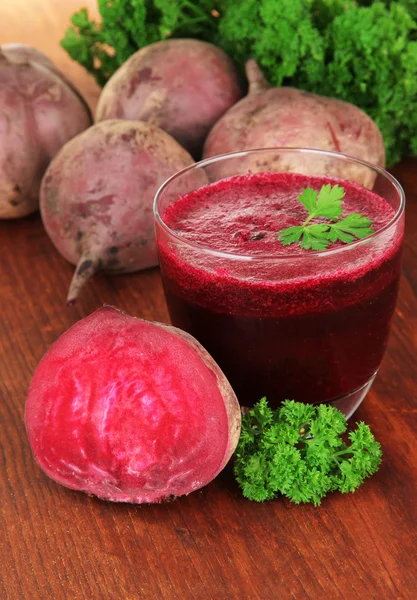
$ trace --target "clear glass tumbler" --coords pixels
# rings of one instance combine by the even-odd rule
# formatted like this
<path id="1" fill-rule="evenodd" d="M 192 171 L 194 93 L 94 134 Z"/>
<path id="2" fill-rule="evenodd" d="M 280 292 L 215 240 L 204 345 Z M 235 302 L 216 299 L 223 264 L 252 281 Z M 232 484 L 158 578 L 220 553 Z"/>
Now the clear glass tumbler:
<path id="1" fill-rule="evenodd" d="M 383 168 L 340 154 L 316 150 L 275 148 L 227 154 L 201 161 L 174 175 L 163 184 L 157 193 L 154 205 L 156 234 L 163 286 L 172 323 L 197 338 L 218 363 L 228 378 L 242 406 L 251 406 L 265 395 L 271 406 L 278 406 L 285 398 L 314 403 L 323 402 L 335 404 L 348 418 L 363 400 L 376 375 L 384 353 L 396 302 L 401 266 L 405 198 L 400 184 Z M 288 194 L 298 195 L 301 188 L 317 187 L 329 182 L 337 183 L 349 193 L 357 196 L 360 210 L 377 194 L 383 225 L 369 237 L 346 244 L 339 243 L 319 252 L 282 245 L 276 240 L 276 251 L 262 251 L 262 237 L 272 239 L 262 220 L 264 197 L 274 191 L 277 209 L 284 210 Z M 250 225 L 255 249 L 236 252 L 223 243 L 227 226 L 237 235 L 236 223 L 240 218 L 246 236 Z M 209 244 L 193 235 L 193 211 L 186 215 L 187 209 L 199 203 L 200 232 L 202 214 L 211 233 Z M 178 200 L 183 203 L 180 227 L 166 222 Z M 216 194 L 221 196 L 221 210 L 211 211 L 209 207 L 217 204 Z M 244 195 L 245 216 L 236 209 Z M 293 203 L 290 217 L 297 221 Z"/>

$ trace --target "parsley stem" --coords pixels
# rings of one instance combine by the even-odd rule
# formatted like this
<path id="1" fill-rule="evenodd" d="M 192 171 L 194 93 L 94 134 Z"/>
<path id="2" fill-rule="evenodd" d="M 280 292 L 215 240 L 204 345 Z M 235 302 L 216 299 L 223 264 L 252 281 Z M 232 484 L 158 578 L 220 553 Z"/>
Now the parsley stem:
<path id="1" fill-rule="evenodd" d="M 191 2 L 187 0 L 182 0 L 181 5 L 182 7 L 186 7 L 191 11 L 189 12 L 194 12 L 195 14 L 200 16 L 200 18 L 205 20 L 206 21 L 210 22 L 211 21 L 210 14 L 206 12 L 193 2 Z"/>
<path id="2" fill-rule="evenodd" d="M 335 457 L 350 453 L 353 454 L 351 449 L 352 448 L 348 447 L 335 453 L 332 455 Z"/>
<path id="3" fill-rule="evenodd" d="M 313 215 L 310 215 L 302 225 L 302 227 L 304 227 L 314 218 L 315 218 L 316 215 L 312 214 Z"/>

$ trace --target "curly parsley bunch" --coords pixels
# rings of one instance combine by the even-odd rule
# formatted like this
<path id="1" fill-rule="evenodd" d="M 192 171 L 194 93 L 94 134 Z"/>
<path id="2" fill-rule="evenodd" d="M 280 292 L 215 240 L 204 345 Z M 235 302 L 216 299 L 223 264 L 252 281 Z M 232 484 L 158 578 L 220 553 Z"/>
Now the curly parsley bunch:
<path id="1" fill-rule="evenodd" d="M 243 417 L 241 437 L 236 452 L 235 475 L 245 497 L 259 502 L 272 499 L 281 493 L 295 503 L 312 502 L 317 506 L 327 493 L 338 490 L 343 493 L 352 492 L 362 484 L 364 480 L 378 470 L 382 455 L 380 444 L 375 439 L 369 427 L 361 421 L 356 429 L 348 434 L 349 444 L 342 437 L 347 428 L 345 417 L 340 411 L 329 405 L 312 405 L 286 400 L 280 409 L 272 411 L 264 397 Z"/>

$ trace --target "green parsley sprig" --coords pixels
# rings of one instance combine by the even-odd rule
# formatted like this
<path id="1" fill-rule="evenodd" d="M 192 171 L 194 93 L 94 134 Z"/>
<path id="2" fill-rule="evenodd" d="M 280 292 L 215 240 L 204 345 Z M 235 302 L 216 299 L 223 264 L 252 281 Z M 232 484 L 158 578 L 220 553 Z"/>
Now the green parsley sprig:
<path id="1" fill-rule="evenodd" d="M 347 428 L 345 417 L 338 409 L 326 404 L 313 405 L 287 400 L 275 411 L 269 408 L 266 398 L 262 398 L 242 419 L 242 428 L 234 468 L 235 476 L 246 498 L 259 502 L 272 499 L 281 493 L 295 503 L 312 502 L 317 506 L 327 493 L 338 490 L 343 493 L 352 492 L 360 486 L 364 480 L 378 470 L 382 455 L 380 444 L 375 439 L 369 427 L 362 422 L 357 424 L 357 429 L 348 434 L 349 444 L 342 437 Z"/>
<path id="2" fill-rule="evenodd" d="M 371 220 L 360 213 L 352 213 L 340 220 L 343 210 L 343 204 L 342 199 L 345 195 L 344 188 L 338 185 L 325 184 L 319 192 L 307 187 L 297 198 L 308 211 L 309 215 L 302 225 L 285 228 L 278 235 L 279 239 L 284 246 L 300 242 L 303 249 L 312 249 L 318 251 L 326 250 L 330 244 L 338 241 L 349 243 L 358 239 L 363 239 L 374 233 Z M 331 222 L 310 223 L 317 218 L 325 218 L 331 220 Z"/>

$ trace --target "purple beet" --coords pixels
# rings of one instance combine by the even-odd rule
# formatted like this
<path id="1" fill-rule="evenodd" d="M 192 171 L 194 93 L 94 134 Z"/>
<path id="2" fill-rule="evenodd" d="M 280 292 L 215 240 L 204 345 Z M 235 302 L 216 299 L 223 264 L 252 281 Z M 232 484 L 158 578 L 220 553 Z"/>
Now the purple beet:
<path id="1" fill-rule="evenodd" d="M 40 183 L 43 175 L 50 161 L 59 149 L 70 139 L 91 125 L 91 117 L 89 109 L 79 94 L 47 57 L 34 48 L 21 44 L 6 44 L 0 47 L 0 219 L 11 219 L 25 216 L 37 210 Z"/>
<path id="2" fill-rule="evenodd" d="M 114 118 L 146 121 L 159 127 L 166 131 L 195 156 L 200 154 L 206 136 L 213 125 L 242 95 L 237 71 L 231 59 L 220 49 L 206 42 L 190 39 L 173 39 L 155 43 L 141 49 L 128 59 L 111 78 L 105 86 L 99 100 L 96 116 L 97 121 Z"/>
<path id="3" fill-rule="evenodd" d="M 256 62 L 251 58 L 246 65 L 246 72 L 249 83 L 249 94 L 227 111 L 211 130 L 205 142 L 204 153 L 205 158 L 225 153 L 267 147 L 295 147 L 314 148 L 344 153 L 376 164 L 381 166 L 385 166 L 385 154 L 382 136 L 376 124 L 361 110 L 352 104 L 288 87 L 271 87 L 262 74 Z M 334 175 L 355 181 L 366 186 L 372 185 L 373 180 L 369 170 L 355 166 L 347 165 Z M 270 170 L 297 170 L 301 165 L 296 161 L 290 164 L 267 165 Z M 253 170 L 266 169 L 266 165 L 257 165 L 253 163 L 249 166 Z M 220 174 L 227 177 L 229 172 L 225 171 Z M 323 170 L 321 164 L 317 170 Z"/>
<path id="4" fill-rule="evenodd" d="M 177 171 L 192 163 L 193 159 L 170 135 L 158 128 L 147 123 L 117 120 L 110 120 L 96 124 L 66 144 L 52 161 L 43 179 L 40 200 L 41 215 L 47 232 L 59 252 L 69 261 L 77 266 L 69 291 L 67 300 L 70 304 L 76 299 L 84 283 L 98 270 L 114 274 L 132 272 L 157 265 L 157 253 L 154 235 L 152 205 L 155 193 L 164 180 Z"/>

